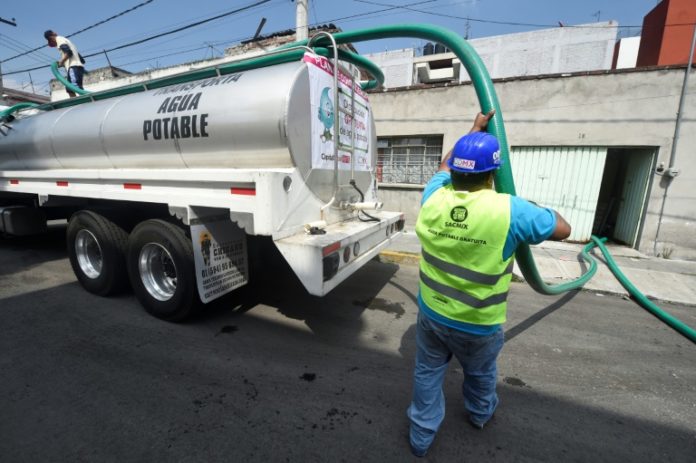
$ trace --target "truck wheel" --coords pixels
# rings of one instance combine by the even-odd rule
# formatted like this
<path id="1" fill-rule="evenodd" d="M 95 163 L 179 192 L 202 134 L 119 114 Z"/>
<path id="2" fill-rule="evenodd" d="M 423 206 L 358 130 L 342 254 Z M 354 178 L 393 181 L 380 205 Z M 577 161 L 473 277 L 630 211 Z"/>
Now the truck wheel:
<path id="1" fill-rule="evenodd" d="M 169 321 L 181 321 L 194 313 L 201 304 L 198 294 L 192 245 L 182 228 L 157 218 L 140 223 L 132 232 L 129 239 L 127 255 L 128 272 L 135 295 L 147 311 L 155 317 Z"/>
<path id="2" fill-rule="evenodd" d="M 106 218 L 94 212 L 83 210 L 74 214 L 70 219 L 66 234 L 67 246 L 71 265 L 76 276 L 81 285 L 88 291 L 101 296 L 105 296 L 122 290 L 127 282 L 127 276 L 125 268 L 125 254 L 127 245 L 128 235 L 123 229 Z"/>

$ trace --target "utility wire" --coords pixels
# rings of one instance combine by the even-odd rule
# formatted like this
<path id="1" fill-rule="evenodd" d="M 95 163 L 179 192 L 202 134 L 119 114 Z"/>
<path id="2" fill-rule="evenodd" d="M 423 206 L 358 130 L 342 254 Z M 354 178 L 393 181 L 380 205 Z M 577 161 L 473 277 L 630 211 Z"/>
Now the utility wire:
<path id="1" fill-rule="evenodd" d="M 18 40 L 3 34 L 0 34 L 0 36 L 5 42 L 4 44 L 15 51 L 24 53 L 27 49 L 31 48 L 28 45 Z M 37 52 L 33 52 L 31 56 L 28 57 L 35 60 L 41 62 L 49 61 L 52 59 L 44 52 L 39 51 Z M 14 44 L 14 47 L 10 46 Z M 31 50 L 27 53 L 32 52 Z"/>
<path id="2" fill-rule="evenodd" d="M 272 0 L 260 0 L 252 4 L 203 20 L 199 21 L 168 31 L 118 46 L 105 50 L 85 55 L 83 56 L 86 58 L 102 54 L 105 52 L 110 52 L 141 44 L 152 40 L 176 33 L 218 19 L 251 9 L 257 6 L 270 2 Z M 4 73 L 3 75 L 11 75 L 35 70 L 50 67 L 50 65 L 46 65 Z"/>
<path id="3" fill-rule="evenodd" d="M 552 28 L 564 27 L 567 28 L 589 28 L 596 29 L 603 26 L 577 25 L 566 25 L 560 26 L 557 24 L 550 24 L 528 23 L 500 21 L 458 16 L 450 14 L 440 13 L 413 8 L 409 8 L 414 4 L 406 5 L 392 5 L 366 0 L 354 0 L 355 2 L 368 4 L 378 6 L 389 6 L 395 9 L 404 9 L 410 11 L 441 17 L 466 20 L 473 22 L 485 23 L 502 25 L 521 26 L 529 27 Z M 664 27 L 685 26 L 693 25 L 696 23 L 679 23 L 665 24 Z M 609 27 L 624 28 L 641 28 L 644 26 L 628 25 L 607 26 Z M 653 27 L 663 27 L 661 25 Z M 421 1 L 419 4 L 425 3 Z"/>
<path id="4" fill-rule="evenodd" d="M 138 60 L 125 63 L 119 63 L 115 66 L 125 66 L 176 55 L 186 54 L 201 50 L 208 47 L 207 45 L 192 48 L 182 47 L 175 48 L 169 50 L 183 50 Z M 338 21 L 349 20 L 357 18 L 362 18 L 380 13 L 397 9 L 397 7 L 391 7 L 387 8 L 365 13 L 357 14 L 348 16 L 330 19 L 313 23 L 309 26 L 316 26 L 323 24 L 332 23 Z M 222 45 L 235 43 L 253 38 L 253 36 L 244 36 L 228 40 L 209 43 L 212 45 Z M 438 0 L 426 0 L 405 5 L 418 5 L 426 3 L 431 3 Z M 289 28 L 274 32 L 269 33 L 268 35 L 272 35 L 280 32 L 289 31 L 293 31 L 297 29 L 296 27 L 292 28 Z"/>
<path id="5" fill-rule="evenodd" d="M 184 25 L 222 13 L 229 11 L 229 4 L 228 8 L 212 11 L 208 11 L 204 14 L 197 16 L 186 16 L 183 20 L 172 23 L 165 24 L 152 29 L 144 29 L 132 34 L 118 37 L 110 41 L 88 49 L 84 47 L 86 53 L 90 53 L 102 50 L 128 42 L 137 40 Z M 199 31 L 222 26 L 228 21 L 238 21 L 245 17 L 255 15 L 263 9 L 259 9 L 250 11 L 245 15 L 234 16 L 218 21 L 214 24 L 207 25 L 208 27 L 199 29 Z M 272 0 L 264 9 L 272 8 L 271 3 L 276 3 L 276 6 L 282 6 L 277 2 L 285 2 L 285 0 Z M 188 34 L 177 35 L 178 40 Z M 194 29 L 189 32 L 189 34 L 194 34 L 198 32 Z M 223 3 L 230 3 L 228 0 Z"/>
<path id="6" fill-rule="evenodd" d="M 89 26 L 67 35 L 64 37 L 72 37 L 86 31 L 110 21 L 126 14 L 150 3 L 155 0 L 147 0 L 135 6 L 103 20 Z M 0 61 L 0 64 L 11 60 L 34 52 L 41 49 L 46 45 L 42 45 L 35 48 Z"/>

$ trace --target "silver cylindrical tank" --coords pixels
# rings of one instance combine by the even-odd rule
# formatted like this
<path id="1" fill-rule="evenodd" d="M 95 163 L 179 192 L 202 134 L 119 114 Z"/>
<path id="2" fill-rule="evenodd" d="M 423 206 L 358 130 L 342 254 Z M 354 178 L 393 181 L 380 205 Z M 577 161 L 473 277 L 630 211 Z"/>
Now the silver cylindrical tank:
<path id="1" fill-rule="evenodd" d="M 305 63 L 296 62 L 162 88 L 83 104 L 17 119 L 6 136 L 0 135 L 0 170 L 91 169 L 156 169 L 237 168 L 245 169 L 297 167 L 311 190 L 323 200 L 329 200 L 333 190 L 333 174 L 331 170 L 311 168 L 311 108 L 309 72 Z M 356 171 L 355 179 L 363 191 L 370 187 L 372 172 Z M 373 172 L 376 160 L 373 125 L 368 152 Z M 342 184 L 348 183 L 350 172 L 343 170 L 340 175 Z"/>

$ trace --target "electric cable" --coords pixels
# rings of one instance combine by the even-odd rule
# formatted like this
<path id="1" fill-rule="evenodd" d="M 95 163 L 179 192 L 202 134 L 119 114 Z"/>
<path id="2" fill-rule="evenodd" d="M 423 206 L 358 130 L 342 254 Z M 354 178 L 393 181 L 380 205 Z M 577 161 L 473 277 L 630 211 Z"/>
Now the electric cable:
<path id="1" fill-rule="evenodd" d="M 135 6 L 89 26 L 67 35 L 65 37 L 69 38 L 103 24 L 126 14 L 133 11 L 154 1 L 155 0 L 146 0 Z M 11 60 L 34 52 L 41 49 L 46 45 L 43 45 L 3 60 L 0 60 L 0 64 Z"/>
<path id="2" fill-rule="evenodd" d="M 389 6 L 397 9 L 401 9 L 441 17 L 465 20 L 473 22 L 504 25 L 532 27 L 549 28 L 557 28 L 561 27 L 568 28 L 598 28 L 602 27 L 621 28 L 643 28 L 643 25 L 638 26 L 634 25 L 597 26 L 583 25 L 569 25 L 549 24 L 531 23 L 515 22 L 491 20 L 460 16 L 410 8 L 413 5 L 392 5 L 366 0 L 354 0 L 352 1 L 378 6 Z M 652 26 L 656 28 L 661 27 L 692 26 L 696 23 L 676 23 Z M 426 3 L 421 1 L 419 4 Z"/>
<path id="3" fill-rule="evenodd" d="M 148 37 L 104 50 L 84 55 L 85 59 L 91 57 L 107 52 L 115 51 L 137 45 L 159 38 L 173 34 L 205 23 L 241 12 L 269 2 L 272 0 L 259 0 L 254 3 L 218 15 L 161 33 Z M 11 75 L 50 67 L 50 65 L 41 66 L 3 73 L 3 75 Z"/>
<path id="4" fill-rule="evenodd" d="M 369 214 L 363 210 L 358 210 L 358 219 L 363 222 L 369 222 L 380 221 L 380 219 L 373 216 Z M 357 185 L 354 179 L 350 179 L 349 183 L 359 194 L 362 202 L 364 202 L 364 195 L 360 188 Z M 360 215 L 361 211 L 369 219 L 363 219 Z"/>

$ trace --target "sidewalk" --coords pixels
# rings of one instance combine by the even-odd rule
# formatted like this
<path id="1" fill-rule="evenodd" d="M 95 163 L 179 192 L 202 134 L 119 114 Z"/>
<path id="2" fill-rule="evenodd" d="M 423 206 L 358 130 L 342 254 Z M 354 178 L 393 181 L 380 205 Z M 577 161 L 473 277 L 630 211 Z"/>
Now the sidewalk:
<path id="1" fill-rule="evenodd" d="M 664 259 L 647 256 L 634 249 L 609 243 L 607 248 L 621 270 L 637 289 L 650 298 L 656 300 L 696 306 L 696 262 Z M 548 241 L 531 247 L 539 273 L 547 283 L 553 284 L 574 279 L 582 274 L 587 268 L 585 261 L 579 256 L 584 245 L 568 243 Z M 417 264 L 419 260 L 420 246 L 414 230 L 407 230 L 380 254 L 385 260 L 401 263 Z M 617 280 L 606 265 L 600 251 L 595 248 L 591 253 L 598 262 L 597 274 L 582 288 L 586 290 L 621 295 L 629 295 Z M 516 262 L 513 273 L 519 280 L 524 279 Z"/>

